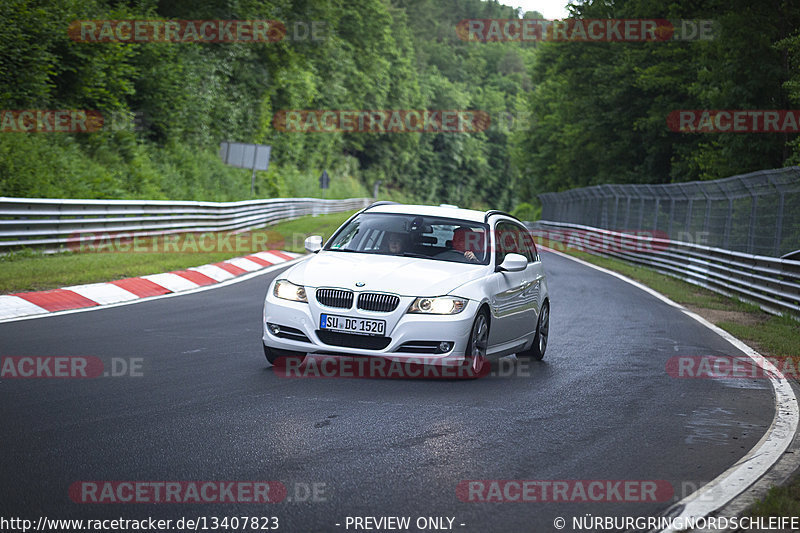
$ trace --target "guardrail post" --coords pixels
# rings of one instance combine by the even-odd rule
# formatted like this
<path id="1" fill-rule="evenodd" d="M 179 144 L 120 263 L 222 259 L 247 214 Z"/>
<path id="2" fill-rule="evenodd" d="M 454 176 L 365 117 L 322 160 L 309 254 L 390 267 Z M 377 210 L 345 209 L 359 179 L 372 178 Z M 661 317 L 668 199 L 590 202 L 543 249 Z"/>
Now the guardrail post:
<path id="1" fill-rule="evenodd" d="M 675 203 L 676 201 L 673 196 L 670 200 L 670 207 L 668 219 L 668 225 L 667 234 L 671 239 L 672 235 L 672 229 L 674 214 Z"/>
<path id="2" fill-rule="evenodd" d="M 780 246 L 782 235 L 782 229 L 784 213 L 784 203 L 785 197 L 783 187 L 774 181 L 773 176 L 769 175 L 768 177 L 769 181 L 775 188 L 778 192 L 779 196 L 776 224 L 775 237 L 773 251 L 773 255 L 777 257 L 781 255 L 780 250 Z"/>
<path id="3" fill-rule="evenodd" d="M 655 232 L 658 228 L 658 223 L 660 204 L 660 198 L 656 196 L 655 203 L 654 216 L 653 225 L 653 229 Z"/>
<path id="4" fill-rule="evenodd" d="M 637 186 L 635 190 L 640 196 L 640 208 L 639 217 L 637 225 L 637 229 L 642 229 L 643 225 L 645 205 L 646 199 L 644 195 L 639 191 Z"/>
<path id="5" fill-rule="evenodd" d="M 705 189 L 705 185 L 701 183 L 698 185 L 701 192 L 705 198 L 706 202 L 706 206 L 704 219 L 703 226 L 703 231 L 707 234 L 709 230 L 709 226 L 711 207 L 711 198 Z"/>
<path id="6" fill-rule="evenodd" d="M 742 180 L 743 185 L 746 187 L 750 195 L 751 201 L 751 210 L 748 235 L 747 248 L 747 253 L 753 253 L 755 236 L 755 225 L 757 213 L 757 195 L 750 185 L 746 180 Z"/>
<path id="7" fill-rule="evenodd" d="M 627 228 L 629 225 L 629 221 L 631 206 L 631 197 L 630 195 L 626 193 L 626 205 L 625 220 L 623 226 Z"/>
<path id="8" fill-rule="evenodd" d="M 728 248 L 733 214 L 733 198 L 729 196 L 728 201 L 728 211 L 726 219 L 724 233 L 723 248 Z M 725 194 L 727 195 L 727 191 Z"/>
<path id="9" fill-rule="evenodd" d="M 686 217 L 685 230 L 686 234 L 690 234 L 691 228 L 691 222 L 693 207 L 693 197 L 688 197 L 687 212 Z"/>
<path id="10" fill-rule="evenodd" d="M 752 196 L 752 207 L 751 212 L 749 232 L 748 239 L 748 247 L 747 249 L 748 253 L 753 253 L 755 237 L 755 224 L 757 213 L 757 204 L 758 196 Z"/>

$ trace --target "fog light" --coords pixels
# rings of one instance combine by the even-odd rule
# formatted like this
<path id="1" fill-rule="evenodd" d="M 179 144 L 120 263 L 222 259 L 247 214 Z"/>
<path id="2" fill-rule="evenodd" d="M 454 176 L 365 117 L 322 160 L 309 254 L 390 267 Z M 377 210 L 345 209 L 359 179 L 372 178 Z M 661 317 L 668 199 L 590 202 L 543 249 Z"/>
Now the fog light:
<path id="1" fill-rule="evenodd" d="M 269 331 L 273 334 L 277 336 L 280 332 L 280 328 L 281 327 L 276 324 L 269 323 L 268 326 Z"/>
<path id="2" fill-rule="evenodd" d="M 451 350 L 452 348 L 452 343 L 448 342 L 440 342 L 437 349 L 439 353 L 445 353 Z"/>

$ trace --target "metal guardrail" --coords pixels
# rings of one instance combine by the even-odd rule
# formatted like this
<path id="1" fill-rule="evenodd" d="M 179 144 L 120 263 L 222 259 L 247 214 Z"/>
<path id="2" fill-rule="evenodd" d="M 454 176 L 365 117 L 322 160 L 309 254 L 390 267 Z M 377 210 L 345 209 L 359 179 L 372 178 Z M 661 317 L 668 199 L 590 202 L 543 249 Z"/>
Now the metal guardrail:
<path id="1" fill-rule="evenodd" d="M 568 247 L 578 248 L 593 254 L 621 259 L 628 262 L 649 267 L 657 271 L 722 294 L 755 304 L 765 311 L 776 314 L 789 314 L 800 318 L 800 261 L 749 254 L 701 245 L 659 238 L 648 235 L 634 235 L 576 224 L 546 221 L 539 221 L 528 224 L 538 242 L 553 249 Z"/>
<path id="2" fill-rule="evenodd" d="M 308 198 L 270 199 L 221 203 L 215 202 L 180 201 L 94 200 L 16 198 L 0 197 L 0 253 L 24 247 L 29 247 L 47 251 L 60 251 L 80 236 L 81 242 L 91 242 L 95 233 L 98 240 L 110 235 L 153 236 L 178 233 L 218 232 L 257 227 L 306 215 L 316 215 L 360 209 L 373 202 L 368 198 L 356 198 L 340 200 Z"/>

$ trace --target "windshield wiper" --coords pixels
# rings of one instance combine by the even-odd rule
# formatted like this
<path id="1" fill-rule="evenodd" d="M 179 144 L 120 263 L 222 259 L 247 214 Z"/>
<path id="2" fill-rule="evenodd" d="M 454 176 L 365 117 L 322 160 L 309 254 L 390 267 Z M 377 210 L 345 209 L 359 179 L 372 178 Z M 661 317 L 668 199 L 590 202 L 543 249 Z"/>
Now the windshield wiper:
<path id="1" fill-rule="evenodd" d="M 409 252 L 404 252 L 400 254 L 392 254 L 394 255 L 398 255 L 404 257 L 420 258 L 425 259 L 432 259 L 432 257 L 431 256 L 417 253 Z"/>

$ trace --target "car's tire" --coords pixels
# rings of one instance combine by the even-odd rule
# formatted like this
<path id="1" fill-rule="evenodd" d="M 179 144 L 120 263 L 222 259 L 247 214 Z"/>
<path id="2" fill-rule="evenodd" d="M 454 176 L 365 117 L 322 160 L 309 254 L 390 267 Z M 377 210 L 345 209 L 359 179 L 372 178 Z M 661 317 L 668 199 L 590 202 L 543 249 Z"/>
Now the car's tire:
<path id="1" fill-rule="evenodd" d="M 540 311 L 534 339 L 531 348 L 523 352 L 517 353 L 517 357 L 523 357 L 530 358 L 534 360 L 542 360 L 545 354 L 549 337 L 549 303 L 545 302 Z"/>
<path id="2" fill-rule="evenodd" d="M 465 360 L 463 364 L 464 373 L 464 377 L 471 378 L 475 378 L 483 376 L 490 368 L 490 363 L 487 359 L 486 352 L 487 354 L 489 331 L 489 321 L 488 314 L 484 308 L 477 313 L 472 326 L 465 354 Z"/>
<path id="3" fill-rule="evenodd" d="M 306 353 L 301 352 L 271 348 L 265 345 L 263 347 L 265 356 L 267 361 L 274 366 L 279 367 L 285 367 L 288 361 L 291 360 L 298 364 L 302 363 L 306 356 Z"/>

